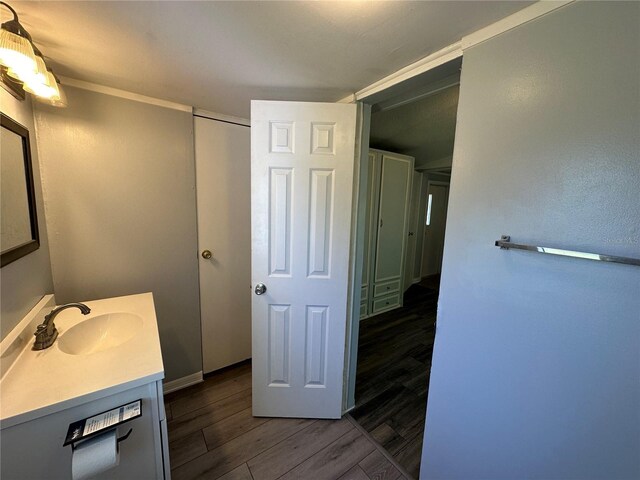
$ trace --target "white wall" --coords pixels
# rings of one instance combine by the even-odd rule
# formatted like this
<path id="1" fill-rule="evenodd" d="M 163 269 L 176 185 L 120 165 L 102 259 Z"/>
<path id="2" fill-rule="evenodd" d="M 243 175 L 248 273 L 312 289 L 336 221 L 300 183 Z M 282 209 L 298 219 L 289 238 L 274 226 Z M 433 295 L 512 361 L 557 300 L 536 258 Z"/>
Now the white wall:
<path id="1" fill-rule="evenodd" d="M 4 114 L 29 129 L 33 170 L 40 243 L 39 249 L 23 257 L 0 269 L 0 338 L 4 338 L 37 303 L 46 294 L 53 293 L 53 286 L 50 262 L 44 209 L 43 205 L 38 152 L 36 133 L 34 127 L 33 113 L 30 96 L 24 101 L 18 101 L 0 86 L 0 109 Z"/>
<path id="2" fill-rule="evenodd" d="M 199 309 L 193 120 L 190 113 L 67 87 L 69 107 L 63 110 L 39 105 L 35 114 L 39 139 L 46 210 L 50 236 L 53 277 L 57 302 L 62 303 L 125 295 L 150 291 L 154 293 L 166 376 L 169 381 L 202 370 Z"/>
<path id="3" fill-rule="evenodd" d="M 515 242 L 553 245 L 577 250 L 640 257 L 640 75 L 640 3 L 577 2 L 465 51 L 436 338 L 430 384 L 421 477 L 431 479 L 638 479 L 640 472 L 640 268 L 517 251 L 501 251 L 492 244 L 502 234 L 510 234 Z"/>

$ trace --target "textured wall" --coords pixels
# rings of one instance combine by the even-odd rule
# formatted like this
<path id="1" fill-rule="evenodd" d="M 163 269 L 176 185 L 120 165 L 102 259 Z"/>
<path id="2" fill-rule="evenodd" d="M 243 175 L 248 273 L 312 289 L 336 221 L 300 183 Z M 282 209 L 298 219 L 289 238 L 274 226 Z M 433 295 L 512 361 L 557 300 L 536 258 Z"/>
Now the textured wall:
<path id="1" fill-rule="evenodd" d="M 193 144 L 193 123 L 192 114 L 68 87 L 69 107 L 65 109 L 38 107 L 35 114 L 38 130 L 56 299 L 59 303 L 103 298 L 151 291 L 154 295 L 167 380 L 171 380 L 202 370 L 196 226 L 195 175 Z"/>
<path id="2" fill-rule="evenodd" d="M 29 129 L 35 189 L 40 241 L 40 248 L 29 254 L 0 269 L 0 338 L 4 338 L 37 303 L 46 294 L 53 293 L 53 286 L 49 254 L 45 216 L 43 205 L 38 152 L 31 100 L 29 96 L 21 103 L 0 87 L 0 110 L 6 115 Z"/>
<path id="3" fill-rule="evenodd" d="M 624 479 L 640 477 L 640 268 L 517 251 L 501 251 L 492 244 L 502 234 L 510 234 L 515 242 L 549 245 L 584 251 L 640 257 L 640 52 L 640 3 L 577 2 L 465 51 L 436 338 L 429 395 L 421 477 L 472 479 Z"/>

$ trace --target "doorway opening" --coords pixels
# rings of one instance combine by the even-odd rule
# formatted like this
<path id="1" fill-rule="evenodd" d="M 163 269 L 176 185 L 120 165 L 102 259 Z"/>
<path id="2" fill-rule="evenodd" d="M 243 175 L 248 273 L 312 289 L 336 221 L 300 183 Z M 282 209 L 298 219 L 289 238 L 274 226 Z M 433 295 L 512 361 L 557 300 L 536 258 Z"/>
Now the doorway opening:
<path id="1" fill-rule="evenodd" d="M 460 58 L 414 81 L 402 91 L 387 93 L 386 98 L 372 98 L 369 142 L 366 205 L 359 205 L 359 212 L 366 212 L 362 261 L 360 316 L 357 331 L 357 359 L 353 384 L 355 403 L 350 415 L 413 477 L 419 477 L 431 361 L 433 349 L 449 192 L 459 90 Z"/>

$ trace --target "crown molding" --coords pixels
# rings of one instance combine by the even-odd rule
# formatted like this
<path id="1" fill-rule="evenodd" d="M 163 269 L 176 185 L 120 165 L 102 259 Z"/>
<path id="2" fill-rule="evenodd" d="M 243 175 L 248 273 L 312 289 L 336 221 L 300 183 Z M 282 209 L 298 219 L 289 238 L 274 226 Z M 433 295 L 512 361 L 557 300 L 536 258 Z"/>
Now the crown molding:
<path id="1" fill-rule="evenodd" d="M 456 42 L 409 65 L 378 81 L 359 91 L 354 94 L 356 102 L 372 95 L 439 66 L 457 58 L 462 56 L 461 42 Z M 342 101 L 350 97 L 346 97 Z"/>
<path id="2" fill-rule="evenodd" d="M 117 97 L 153 105 L 185 112 L 192 113 L 193 107 L 186 105 L 139 94 L 123 90 L 71 78 L 67 77 L 60 77 L 62 86 L 69 86 L 85 90 Z"/>
<path id="3" fill-rule="evenodd" d="M 462 38 L 462 49 L 465 50 L 476 45 L 538 18 L 574 2 L 576 0 L 544 0 L 533 4 L 517 12 L 479 30 Z"/>
<path id="4" fill-rule="evenodd" d="M 246 126 L 251 126 L 250 120 L 245 118 L 222 114 L 198 108 L 193 108 L 193 115 L 219 121 L 241 125 Z"/>
<path id="5" fill-rule="evenodd" d="M 517 12 L 462 38 L 462 39 L 407 66 L 362 89 L 339 100 L 338 103 L 352 103 L 361 100 L 446 63 L 463 55 L 463 51 L 485 41 L 572 3 L 578 0 L 542 0 Z"/>

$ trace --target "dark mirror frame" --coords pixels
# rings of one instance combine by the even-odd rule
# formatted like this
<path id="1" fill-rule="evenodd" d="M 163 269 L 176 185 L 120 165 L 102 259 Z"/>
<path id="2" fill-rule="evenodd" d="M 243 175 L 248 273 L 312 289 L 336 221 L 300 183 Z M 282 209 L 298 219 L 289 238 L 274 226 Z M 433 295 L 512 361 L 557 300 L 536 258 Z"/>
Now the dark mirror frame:
<path id="1" fill-rule="evenodd" d="M 30 148 L 30 144 L 29 131 L 23 126 L 14 121 L 3 113 L 0 113 L 1 117 L 1 126 L 20 136 L 22 140 L 26 183 L 32 240 L 0 253 L 0 268 L 38 249 L 40 245 L 38 227 L 32 160 Z"/>

